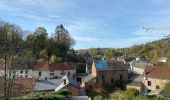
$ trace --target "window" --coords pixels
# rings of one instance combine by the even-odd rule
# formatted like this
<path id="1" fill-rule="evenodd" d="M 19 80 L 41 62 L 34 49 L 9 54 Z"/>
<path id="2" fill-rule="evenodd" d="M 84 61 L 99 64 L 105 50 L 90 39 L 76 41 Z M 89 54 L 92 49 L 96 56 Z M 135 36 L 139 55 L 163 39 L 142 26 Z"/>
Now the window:
<path id="1" fill-rule="evenodd" d="M 65 74 L 64 70 L 61 70 L 61 75 L 65 75 Z"/>
<path id="2" fill-rule="evenodd" d="M 50 71 L 50 76 L 54 76 L 54 71 Z"/>
<path id="3" fill-rule="evenodd" d="M 114 79 L 112 77 L 111 82 L 112 83 L 114 83 Z"/>
<path id="4" fill-rule="evenodd" d="M 50 73 L 50 76 L 54 76 L 54 73 Z"/>
<path id="5" fill-rule="evenodd" d="M 23 75 L 20 75 L 20 78 L 23 78 Z"/>
<path id="6" fill-rule="evenodd" d="M 102 75 L 102 80 L 104 80 L 104 75 Z"/>
<path id="7" fill-rule="evenodd" d="M 70 72 L 68 70 L 68 76 L 70 76 Z"/>
<path id="8" fill-rule="evenodd" d="M 122 75 L 120 75 L 120 80 L 122 80 Z"/>
<path id="9" fill-rule="evenodd" d="M 28 70 L 25 70 L 25 73 L 28 74 Z"/>
<path id="10" fill-rule="evenodd" d="M 160 89 L 159 85 L 156 85 L 156 89 Z"/>
<path id="11" fill-rule="evenodd" d="M 20 73 L 21 75 L 23 72 L 23 70 L 21 70 Z"/>
<path id="12" fill-rule="evenodd" d="M 151 81 L 148 81 L 148 86 L 151 86 Z"/>
<path id="13" fill-rule="evenodd" d="M 25 75 L 25 78 L 28 78 L 28 75 Z"/>
<path id="14" fill-rule="evenodd" d="M 64 79 L 64 86 L 66 83 L 66 79 Z"/>
<path id="15" fill-rule="evenodd" d="M 41 76 L 41 72 L 39 72 L 39 76 Z"/>

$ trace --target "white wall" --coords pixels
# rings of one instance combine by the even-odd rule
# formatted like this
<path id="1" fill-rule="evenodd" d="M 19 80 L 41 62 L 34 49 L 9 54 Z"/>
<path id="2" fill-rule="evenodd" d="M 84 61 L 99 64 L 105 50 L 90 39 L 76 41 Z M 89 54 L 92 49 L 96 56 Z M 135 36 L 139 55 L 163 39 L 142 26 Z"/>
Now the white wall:
<path id="1" fill-rule="evenodd" d="M 15 70 L 12 72 L 11 70 L 11 72 L 14 76 L 14 73 L 16 77 L 19 78 L 32 78 L 32 69 L 25 69 L 24 70 Z M 4 76 L 5 71 L 4 70 L 0 70 L 0 76 Z M 7 69 L 7 75 L 9 75 L 9 71 Z M 20 72 L 22 71 L 22 73 Z M 27 74 L 26 72 L 27 70 Z"/>
<path id="2" fill-rule="evenodd" d="M 35 70 L 37 71 L 34 70 L 32 74 L 32 76 L 36 78 L 37 79 L 41 80 L 50 79 L 50 72 L 48 71 L 39 71 Z M 39 76 L 39 72 L 41 72 L 41 76 Z"/>
<path id="3" fill-rule="evenodd" d="M 133 67 L 133 72 L 137 74 L 143 74 L 144 70 L 145 69 L 141 68 Z"/>
<path id="4" fill-rule="evenodd" d="M 74 70 L 62 70 L 64 71 L 60 70 L 55 70 L 54 72 L 54 76 L 50 76 L 52 79 L 52 77 L 56 77 L 61 78 L 66 75 L 69 77 L 68 74 L 69 71 L 70 73 L 70 78 L 74 78 L 74 76 L 76 73 L 76 71 Z M 64 73 L 66 73 L 61 75 L 62 71 Z"/>

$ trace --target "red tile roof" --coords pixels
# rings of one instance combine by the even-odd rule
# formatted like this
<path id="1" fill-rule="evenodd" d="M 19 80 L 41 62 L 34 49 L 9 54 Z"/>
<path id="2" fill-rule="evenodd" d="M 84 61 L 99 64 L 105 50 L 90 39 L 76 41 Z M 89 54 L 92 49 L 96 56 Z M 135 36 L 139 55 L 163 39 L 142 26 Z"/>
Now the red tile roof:
<path id="1" fill-rule="evenodd" d="M 158 66 L 149 66 L 145 67 L 145 76 L 149 78 L 154 78 L 161 79 L 166 78 L 167 80 L 168 76 L 170 79 L 170 67 Z"/>
<path id="2" fill-rule="evenodd" d="M 44 71 L 49 70 L 49 65 L 48 61 L 44 61 L 40 62 L 36 62 L 33 69 L 34 70 Z"/>
<path id="3" fill-rule="evenodd" d="M 35 91 L 34 90 L 35 82 L 36 82 L 35 78 L 19 78 L 21 79 L 16 79 L 13 81 L 12 90 L 13 95 L 14 93 L 16 94 L 23 93 L 27 93 Z M 0 85 L 0 93 L 3 93 L 4 91 L 4 87 L 3 89 L 4 85 Z M 4 83 L 4 79 L 0 78 L 1 83 Z"/>
<path id="4" fill-rule="evenodd" d="M 71 70 L 75 69 L 76 66 L 75 63 L 70 62 L 66 62 L 64 63 L 60 63 L 50 64 L 50 70 Z"/>

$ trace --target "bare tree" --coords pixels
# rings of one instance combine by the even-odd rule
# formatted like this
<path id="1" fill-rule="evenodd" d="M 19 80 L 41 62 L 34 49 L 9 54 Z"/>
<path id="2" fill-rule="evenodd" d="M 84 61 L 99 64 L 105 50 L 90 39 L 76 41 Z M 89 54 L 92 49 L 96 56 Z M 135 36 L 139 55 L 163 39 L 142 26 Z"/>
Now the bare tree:
<path id="1" fill-rule="evenodd" d="M 19 63 L 14 63 L 14 59 L 16 59 L 16 53 L 18 49 L 19 51 L 19 44 L 18 46 L 19 42 L 19 38 L 17 37 L 19 30 L 16 26 L 4 23 L 1 23 L 0 28 L 0 43 L 1 51 L 0 49 L 1 54 L 3 54 L 0 58 L 4 59 L 3 60 L 0 65 L 1 69 L 2 67 L 4 71 L 1 71 L 1 76 L 5 79 L 1 82 L 5 85 L 3 85 L 4 89 L 4 99 L 6 100 L 10 100 L 11 98 L 12 89 L 14 80 L 15 80 L 17 70 L 16 69 L 16 68 L 21 66 L 22 59 L 18 60 Z"/>

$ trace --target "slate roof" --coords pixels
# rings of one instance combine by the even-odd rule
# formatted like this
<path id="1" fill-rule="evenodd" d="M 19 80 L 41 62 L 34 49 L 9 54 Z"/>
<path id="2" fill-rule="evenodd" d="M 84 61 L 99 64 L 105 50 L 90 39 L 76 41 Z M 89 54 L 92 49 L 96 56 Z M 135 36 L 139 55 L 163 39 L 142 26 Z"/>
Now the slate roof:
<path id="1" fill-rule="evenodd" d="M 53 90 L 57 91 L 61 89 L 70 84 L 71 85 L 77 88 L 80 88 L 79 82 L 78 84 L 77 81 L 74 80 L 69 78 L 66 76 L 62 77 L 64 78 L 59 79 L 55 79 L 45 80 L 41 80 L 37 81 L 35 87 L 34 86 L 34 91 L 55 91 Z M 64 80 L 66 80 L 66 84 L 64 84 Z"/>
<path id="2" fill-rule="evenodd" d="M 79 89 L 80 88 L 80 84 L 75 81 L 76 80 L 71 79 L 66 76 L 62 77 L 64 78 L 61 78 L 63 81 L 58 87 L 56 87 L 55 91 L 57 92 L 58 91 L 66 86 L 70 84 L 71 85 Z M 66 79 L 66 84 L 64 84 L 64 79 L 65 81 Z"/>
<path id="3" fill-rule="evenodd" d="M 132 86 L 141 87 L 142 83 L 142 82 L 135 81 L 131 81 L 128 85 L 127 83 L 127 86 Z"/>
<path id="4" fill-rule="evenodd" d="M 148 66 L 146 67 L 145 68 L 145 76 L 148 78 L 154 78 L 158 79 L 165 78 L 167 79 L 169 75 L 170 77 L 170 67 L 158 66 Z"/>
<path id="5" fill-rule="evenodd" d="M 85 83 L 95 78 L 96 77 L 92 74 L 89 74 L 89 75 L 83 78 L 82 81 Z"/>
<path id="6" fill-rule="evenodd" d="M 40 80 L 36 82 L 34 89 L 34 91 L 54 91 L 58 85 L 59 86 L 62 82 L 63 84 L 63 80 L 59 79 L 52 79 L 48 80 Z"/>

